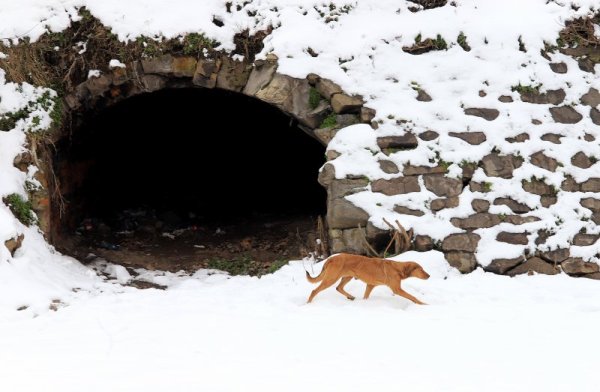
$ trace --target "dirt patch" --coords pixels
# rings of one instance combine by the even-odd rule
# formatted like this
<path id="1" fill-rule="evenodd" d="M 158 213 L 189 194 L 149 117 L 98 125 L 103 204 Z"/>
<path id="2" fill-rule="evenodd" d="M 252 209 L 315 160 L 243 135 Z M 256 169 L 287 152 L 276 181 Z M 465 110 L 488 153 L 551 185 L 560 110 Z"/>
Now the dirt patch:
<path id="1" fill-rule="evenodd" d="M 306 257 L 316 249 L 316 217 L 277 217 L 265 215 L 230 223 L 203 223 L 189 219 L 182 222 L 176 215 L 159 218 L 149 211 L 127 211 L 120 214 L 119 218 L 112 222 L 103 222 L 91 219 L 85 220 L 73 235 L 65 235 L 56 245 L 59 250 L 84 261 L 92 254 L 100 257 L 110 262 L 128 267 L 176 272 L 181 270 L 192 272 L 205 268 L 225 270 L 234 275 L 261 275 L 272 272 L 291 260 Z"/>

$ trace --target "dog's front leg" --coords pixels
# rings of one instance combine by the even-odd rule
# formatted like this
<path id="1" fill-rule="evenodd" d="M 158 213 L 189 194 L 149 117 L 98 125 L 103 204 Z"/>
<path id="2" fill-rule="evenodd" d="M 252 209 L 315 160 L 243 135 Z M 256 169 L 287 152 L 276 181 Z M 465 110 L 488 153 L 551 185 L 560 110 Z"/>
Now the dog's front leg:
<path id="1" fill-rule="evenodd" d="M 423 305 L 427 304 L 419 300 L 415 297 L 405 291 L 401 288 L 395 288 L 391 287 L 392 291 L 396 294 L 408 299 L 417 304 Z"/>

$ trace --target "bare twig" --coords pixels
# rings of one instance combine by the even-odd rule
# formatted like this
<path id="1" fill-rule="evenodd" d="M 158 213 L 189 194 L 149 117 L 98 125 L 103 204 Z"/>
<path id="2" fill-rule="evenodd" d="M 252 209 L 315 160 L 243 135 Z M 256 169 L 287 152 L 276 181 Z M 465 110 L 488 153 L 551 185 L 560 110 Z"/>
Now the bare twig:
<path id="1" fill-rule="evenodd" d="M 363 240 L 366 246 L 368 251 L 375 257 L 379 257 L 379 255 L 372 247 L 368 242 L 368 241 L 366 237 L 366 233 L 364 232 L 363 231 L 360 224 L 358 224 L 358 228 L 360 233 L 361 233 Z"/>

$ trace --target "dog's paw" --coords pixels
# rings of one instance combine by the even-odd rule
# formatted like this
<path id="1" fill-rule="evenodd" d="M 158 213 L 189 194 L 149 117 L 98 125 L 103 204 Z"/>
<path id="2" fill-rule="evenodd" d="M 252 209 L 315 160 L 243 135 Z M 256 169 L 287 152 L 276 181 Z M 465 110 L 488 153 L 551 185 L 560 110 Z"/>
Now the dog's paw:
<path id="1" fill-rule="evenodd" d="M 356 300 L 355 299 L 355 297 L 348 297 L 346 298 L 352 301 Z"/>

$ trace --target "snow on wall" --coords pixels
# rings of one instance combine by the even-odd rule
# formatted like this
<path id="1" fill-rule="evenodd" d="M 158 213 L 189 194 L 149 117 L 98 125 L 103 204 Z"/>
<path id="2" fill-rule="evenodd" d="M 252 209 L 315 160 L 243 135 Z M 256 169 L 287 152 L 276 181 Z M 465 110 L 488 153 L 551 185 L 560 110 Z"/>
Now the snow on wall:
<path id="1" fill-rule="evenodd" d="M 477 261 L 485 266 L 499 253 L 510 259 L 535 248 L 536 235 L 529 235 L 527 245 L 499 243 L 495 238 L 500 231 L 535 232 L 542 228 L 554 233 L 544 244 L 548 249 L 565 247 L 581 229 L 590 234 L 599 234 L 600 230 L 590 219 L 591 211 L 579 205 L 582 198 L 600 198 L 600 190 L 563 192 L 560 185 L 569 176 L 581 183 L 600 176 L 600 162 L 582 170 L 571 163 L 571 156 L 580 151 L 593 158 L 600 158 L 600 128 L 587 115 L 590 109 L 579 101 L 591 88 L 600 89 L 600 82 L 595 74 L 582 71 L 573 58 L 559 53 L 550 54 L 552 63 L 565 62 L 568 71 L 559 74 L 552 71 L 541 52 L 546 42 L 554 43 L 566 20 L 597 13 L 600 8 L 596 0 L 551 1 L 541 0 L 518 0 L 492 1 L 456 0 L 440 8 L 411 12 L 412 2 L 395 0 L 365 1 L 264 0 L 232 1 L 228 8 L 225 1 L 157 0 L 105 1 L 65 0 L 23 0 L 4 5 L 0 18 L 0 37 L 10 39 L 28 37 L 34 41 L 47 31 L 60 31 L 78 18 L 77 11 L 83 5 L 124 41 L 141 36 L 168 38 L 199 31 L 220 42 L 223 50 L 232 50 L 234 33 L 249 29 L 251 33 L 272 26 L 274 30 L 265 40 L 265 47 L 258 59 L 275 52 L 279 59 L 278 72 L 302 79 L 312 72 L 338 83 L 345 92 L 362 95 L 367 105 L 377 111 L 378 130 L 365 125 L 354 125 L 339 132 L 328 147 L 342 154 L 330 162 L 335 166 L 337 179 L 350 175 L 367 177 L 372 181 L 400 176 L 383 172 L 377 161 L 384 158 L 393 161 L 401 172 L 405 164 L 431 166 L 443 161 L 449 165 L 447 176 L 460 177 L 460 163 L 479 161 L 491 152 L 519 156 L 524 162 L 507 178 L 488 176 L 481 167 L 474 172 L 473 180 L 489 184 L 490 192 L 474 192 L 467 187 L 460 193 L 458 206 L 431 213 L 430 202 L 437 197 L 421 185 L 421 192 L 388 196 L 368 189 L 347 198 L 369 213 L 374 226 L 385 228 L 381 218 L 398 219 L 419 234 L 426 234 L 438 240 L 461 230 L 450 223 L 451 218 L 464 218 L 474 213 L 470 202 L 476 198 L 490 201 L 507 196 L 533 209 L 528 215 L 541 220 L 517 226 L 506 223 L 474 231 L 482 237 L 477 248 Z M 0 133 L 0 196 L 22 191 L 26 176 L 12 167 L 13 158 L 23 147 L 26 124 L 19 124 L 13 131 Z M 554 122 L 549 109 L 554 105 L 526 103 L 511 88 L 518 85 L 540 85 L 541 92 L 563 89 L 566 94 L 561 104 L 571 106 L 584 117 L 573 125 Z M 416 149 L 385 154 L 377 144 L 377 137 L 403 134 L 408 130 L 415 134 L 430 130 L 437 132 L 439 137 L 431 141 L 419 140 Z M 32 100 L 37 91 L 33 86 L 7 84 L 0 69 L 0 113 L 6 113 Z M 521 180 L 541 179 L 558 190 L 556 203 L 546 208 L 540 206 L 540 196 L 523 191 Z M 440 34 L 449 48 L 418 55 L 408 54 L 402 48 L 413 45 L 417 38 L 436 38 Z M 0 205 L 0 243 L 24 231 L 24 227 L 10 216 L 6 207 Z M 594 245 L 571 247 L 571 255 L 597 262 L 600 244 L 598 240 Z M 530 155 L 539 151 L 561 163 L 553 172 L 532 164 Z M 486 141 L 471 146 L 449 132 L 483 132 Z M 464 114 L 467 108 L 495 109 L 499 113 L 494 120 Z M 398 204 L 424 212 L 423 216 L 402 215 L 392 210 Z M 530 138 L 522 143 L 510 143 L 505 139 L 527 132 Z M 491 204 L 490 213 L 509 214 L 508 206 Z M 562 135 L 560 145 L 540 138 L 548 133 Z M 416 101 L 418 90 L 427 91 L 432 101 Z M 466 51 L 457 43 L 462 32 L 472 50 Z M 10 255 L 0 246 L 0 259 L 3 263 Z M 499 96 L 509 96 L 513 102 L 499 102 Z"/>

